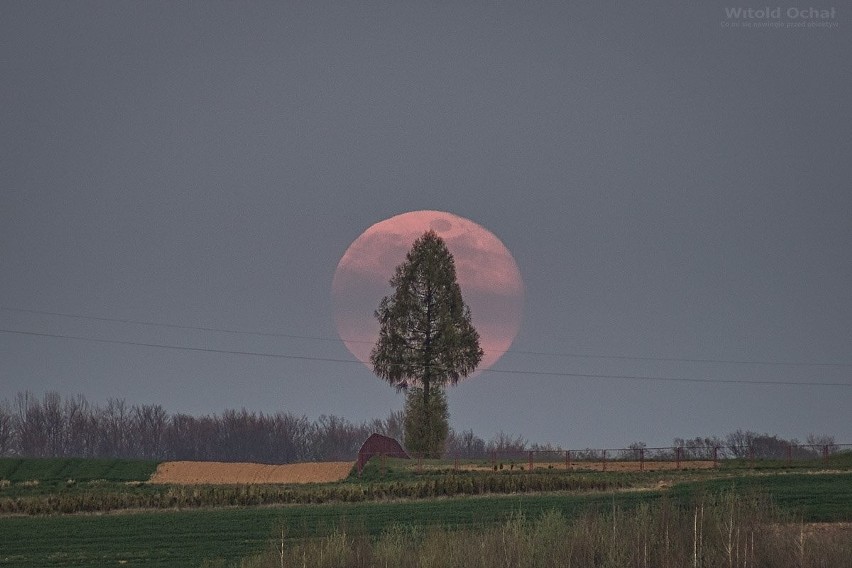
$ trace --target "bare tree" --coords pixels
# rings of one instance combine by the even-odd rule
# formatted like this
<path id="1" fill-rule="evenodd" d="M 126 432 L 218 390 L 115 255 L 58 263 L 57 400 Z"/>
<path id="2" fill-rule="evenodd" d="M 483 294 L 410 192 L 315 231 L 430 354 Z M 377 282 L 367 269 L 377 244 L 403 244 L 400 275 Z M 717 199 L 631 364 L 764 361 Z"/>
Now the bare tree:
<path id="1" fill-rule="evenodd" d="M 839 447 L 837 444 L 834 436 L 822 434 L 822 436 L 812 433 L 807 436 L 806 441 L 808 445 L 819 446 L 825 447 L 829 453 L 833 453 L 837 451 Z"/>
<path id="2" fill-rule="evenodd" d="M 42 401 L 42 410 L 44 422 L 44 428 L 46 436 L 46 455 L 50 457 L 59 457 L 65 455 L 65 428 L 66 422 L 63 415 L 62 400 L 60 394 L 54 391 L 49 391 L 44 393 Z"/>
<path id="3" fill-rule="evenodd" d="M 465 458 L 480 458 L 487 456 L 485 440 L 475 435 L 472 430 L 466 430 L 459 433 L 455 431 L 451 430 L 447 440 L 447 454 Z"/>
<path id="4" fill-rule="evenodd" d="M 514 437 L 501 431 L 487 443 L 486 450 L 489 452 L 494 451 L 502 453 L 518 453 L 526 450 L 527 446 L 527 441 L 521 436 Z"/>
<path id="5" fill-rule="evenodd" d="M 673 446 L 680 448 L 682 452 L 681 457 L 688 459 L 709 459 L 713 457 L 714 448 L 724 448 L 727 444 L 722 440 L 715 437 L 696 437 L 690 439 L 674 438 L 673 442 Z"/>
<path id="6" fill-rule="evenodd" d="M 314 459 L 346 460 L 355 458 L 362 442 L 369 434 L 366 427 L 355 427 L 348 420 L 335 416 L 321 415 L 317 421 L 313 430 L 313 441 Z"/>
<path id="7" fill-rule="evenodd" d="M 164 435 L 165 451 L 165 459 L 192 459 L 195 457 L 194 448 L 195 423 L 196 419 L 192 416 L 181 413 L 171 415 Z"/>
<path id="8" fill-rule="evenodd" d="M 17 436 L 20 454 L 33 457 L 46 457 L 48 449 L 48 437 L 45 418 L 42 408 L 39 402 L 28 390 L 17 395 L 15 403 L 17 418 Z"/>
<path id="9" fill-rule="evenodd" d="M 136 456 L 148 459 L 156 459 L 162 457 L 164 448 L 164 438 L 168 420 L 166 411 L 159 405 L 144 405 L 132 407 L 133 432 L 136 438 L 135 446 L 137 450 Z"/>
<path id="10" fill-rule="evenodd" d="M 384 419 L 377 418 L 370 421 L 366 424 L 366 428 L 372 433 L 376 433 L 393 438 L 397 440 L 402 440 L 404 436 L 404 429 L 405 413 L 402 411 L 393 411 Z"/>
<path id="11" fill-rule="evenodd" d="M 65 422 L 65 440 L 64 455 L 78 457 L 92 457 L 96 445 L 97 433 L 94 429 L 91 417 L 91 412 L 88 402 L 82 395 L 65 399 L 63 410 L 63 418 Z"/>
<path id="12" fill-rule="evenodd" d="M 102 432 L 101 443 L 98 454 L 102 456 L 127 457 L 131 454 L 130 449 L 131 424 L 130 411 L 124 399 L 109 398 L 106 406 L 99 414 L 99 425 Z"/>
<path id="13" fill-rule="evenodd" d="M 282 462 L 291 462 L 308 460 L 311 453 L 311 435 L 313 427 L 309 420 L 304 416 L 299 417 L 284 413 L 277 413 L 273 422 L 273 437 L 275 441 L 273 448 L 278 460 Z"/>
<path id="14" fill-rule="evenodd" d="M 11 454 L 15 443 L 15 431 L 16 427 L 14 415 L 8 401 L 4 400 L 0 404 L 0 456 L 7 456 Z"/>

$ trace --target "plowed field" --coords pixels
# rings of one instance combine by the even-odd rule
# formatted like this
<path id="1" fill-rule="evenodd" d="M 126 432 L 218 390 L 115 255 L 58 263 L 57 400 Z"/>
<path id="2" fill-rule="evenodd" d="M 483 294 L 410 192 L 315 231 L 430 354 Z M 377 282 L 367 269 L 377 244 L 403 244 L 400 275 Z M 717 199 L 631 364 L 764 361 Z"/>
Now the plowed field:
<path id="1" fill-rule="evenodd" d="M 342 480 L 349 474 L 353 466 L 353 462 L 317 462 L 280 465 L 272 465 L 248 463 L 198 462 L 187 461 L 161 462 L 151 478 L 150 483 L 169 484 L 285 484 L 330 482 Z"/>

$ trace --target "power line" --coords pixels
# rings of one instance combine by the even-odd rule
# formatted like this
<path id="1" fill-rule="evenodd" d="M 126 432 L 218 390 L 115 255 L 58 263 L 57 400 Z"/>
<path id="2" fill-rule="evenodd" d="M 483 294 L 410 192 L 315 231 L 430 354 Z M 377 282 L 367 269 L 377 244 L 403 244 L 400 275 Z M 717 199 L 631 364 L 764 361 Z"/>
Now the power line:
<path id="1" fill-rule="evenodd" d="M 510 353 L 572 358 L 627 360 L 632 360 L 656 362 L 676 362 L 699 363 L 726 364 L 753 365 L 795 367 L 852 367 L 852 363 L 808 362 L 809 363 L 750 360 L 714 359 L 637 356 L 615 355 L 590 355 L 574 353 L 555 353 L 531 351 L 509 350 L 503 353 Z"/>
<path id="2" fill-rule="evenodd" d="M 665 357 L 586 354 L 571 352 L 546 352 L 509 349 L 511 350 L 495 350 L 496 353 L 570 358 L 578 358 L 600 360 L 630 360 L 654 362 L 676 362 L 710 364 L 727 364 L 793 367 L 852 367 L 852 363 L 810 362 L 782 362 L 776 361 Z M 202 326 L 195 326 L 121 318 L 112 318 L 62 312 L 57 312 L 8 307 L 0 306 L 0 310 L 15 312 L 117 323 L 188 330 L 266 337 L 314 340 L 338 343 L 342 341 L 349 343 L 372 343 L 364 340 L 334 338 L 319 336 L 240 330 L 225 328 Z"/>
<path id="3" fill-rule="evenodd" d="M 813 382 L 786 380 L 754 379 L 695 378 L 630 375 L 604 375 L 558 372 L 536 371 L 517 371 L 498 369 L 488 369 L 483 372 L 511 374 L 518 374 L 540 376 L 595 378 L 660 381 L 674 382 L 733 384 L 770 385 L 809 386 L 837 386 L 852 387 L 852 383 L 832 382 Z"/>
<path id="4" fill-rule="evenodd" d="M 852 387 L 852 383 L 820 381 L 813 382 L 789 380 L 751 379 L 700 378 L 597 374 L 498 369 L 486 369 L 481 372 L 505 374 L 575 378 L 619 379 L 624 380 L 727 384 L 806 386 Z M 350 364 L 362 364 L 357 360 L 297 355 L 267 353 L 263 352 L 192 347 L 122 340 L 95 338 L 40 332 L 0 329 L 0 333 L 14 334 L 37 337 L 67 339 L 100 343 L 195 352 L 200 352 L 282 359 L 314 361 Z"/>
<path id="5" fill-rule="evenodd" d="M 203 352 L 273 358 L 317 361 L 341 363 L 360 363 L 360 361 L 354 361 L 350 359 L 341 359 L 309 356 L 277 354 L 252 351 L 218 349 L 186 346 L 181 346 L 153 343 L 111 339 L 96 338 L 40 332 L 0 329 L 0 333 L 14 334 L 39 337 L 67 339 L 107 344 L 134 346 L 196 352 Z"/>
<path id="6" fill-rule="evenodd" d="M 342 340 L 327 337 L 267 332 L 248 331 L 214 327 L 182 325 L 178 324 L 155 322 L 122 318 L 111 318 L 61 312 L 56 312 L 6 307 L 0 306 L 0 310 L 41 315 L 46 315 L 105 322 L 129 324 L 156 327 L 200 331 L 256 336 L 330 341 L 338 343 Z M 348 340 L 352 342 L 363 342 L 355 340 Z"/>

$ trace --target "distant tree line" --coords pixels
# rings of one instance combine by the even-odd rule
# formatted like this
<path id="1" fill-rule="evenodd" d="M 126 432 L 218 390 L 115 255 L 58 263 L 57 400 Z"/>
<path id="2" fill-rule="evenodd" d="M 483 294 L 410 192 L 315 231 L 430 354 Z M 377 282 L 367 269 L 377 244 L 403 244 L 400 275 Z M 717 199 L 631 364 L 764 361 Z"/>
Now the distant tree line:
<path id="1" fill-rule="evenodd" d="M 686 458 L 701 458 L 712 454 L 713 448 L 717 448 L 718 458 L 784 459 L 788 457 L 795 459 L 809 459 L 821 453 L 823 446 L 831 452 L 838 450 L 834 436 L 809 434 L 804 442 L 794 438 L 788 440 L 775 435 L 739 429 L 722 437 L 696 437 L 691 439 L 677 438 L 673 439 L 673 446 L 681 448 L 681 455 Z"/>
<path id="2" fill-rule="evenodd" d="M 89 403 L 83 395 L 63 398 L 58 392 L 49 391 L 39 397 L 28 391 L 17 394 L 13 399 L 0 401 L 0 457 L 50 457 L 129 458 L 163 460 L 248 461 L 262 463 L 286 463 L 312 461 L 354 460 L 361 445 L 372 432 L 402 440 L 405 417 L 401 411 L 390 412 L 387 417 L 355 424 L 341 417 L 324 415 L 315 420 L 285 412 L 267 413 L 228 409 L 219 414 L 195 416 L 182 413 L 169 414 L 160 404 L 129 405 L 124 399 L 111 399 L 101 405 Z M 469 430 L 459 434 L 451 430 L 447 443 L 447 454 L 469 457 L 487 456 L 494 450 L 507 451 L 527 449 L 528 443 L 522 438 L 500 434 L 488 443 Z"/>
<path id="3" fill-rule="evenodd" d="M 40 398 L 28 391 L 19 393 L 10 401 L 0 400 L 0 457 L 43 457 L 130 458 L 161 460 L 247 461 L 263 463 L 288 463 L 306 461 L 354 460 L 363 441 L 373 432 L 402 440 L 404 431 L 404 412 L 392 411 L 387 417 L 355 424 L 341 417 L 324 415 L 315 420 L 285 412 L 267 413 L 228 409 L 219 414 L 195 416 L 182 413 L 169 414 L 158 404 L 128 405 L 124 399 L 110 399 L 103 405 L 89 403 L 82 395 L 63 398 L 58 392 L 48 391 Z M 819 454 L 823 445 L 833 452 L 838 449 L 833 436 L 810 434 L 804 442 L 738 429 L 724 437 L 674 438 L 672 446 L 680 449 L 682 459 L 706 459 L 717 448 L 719 458 L 784 459 L 791 450 L 793 459 L 807 459 Z M 559 446 L 531 444 L 521 437 L 500 433 L 487 441 L 470 430 L 459 432 L 450 429 L 445 448 L 446 455 L 462 458 L 489 458 L 495 451 L 503 455 L 530 451 L 563 451 Z M 594 458 L 599 450 L 572 451 L 573 459 Z M 627 447 L 634 450 L 647 447 L 641 441 Z"/>
<path id="4" fill-rule="evenodd" d="M 130 405 L 123 399 L 109 399 L 104 405 L 92 404 L 82 396 L 64 398 L 56 392 L 47 392 L 40 398 L 29 392 L 21 392 L 11 401 L 0 401 L 0 456 L 46 457 L 125 458 L 168 460 L 248 461 L 264 463 L 286 463 L 302 461 L 326 461 L 354 459 L 361 444 L 373 431 L 398 438 L 402 431 L 402 412 L 391 412 L 387 418 L 355 424 L 336 416 L 321 416 L 315 420 L 285 412 L 267 413 L 239 410 L 226 410 L 220 414 L 196 416 L 182 413 L 170 414 L 159 404 Z"/>
<path id="5" fill-rule="evenodd" d="M 716 436 L 687 438 L 675 437 L 670 448 L 648 448 L 644 442 L 635 442 L 629 445 L 627 449 L 636 452 L 644 449 L 646 459 L 696 459 L 701 460 L 714 458 L 723 459 L 734 459 L 741 458 L 782 460 L 787 459 L 813 459 L 821 456 L 824 450 L 834 454 L 839 448 L 833 436 L 809 434 L 804 442 L 795 438 L 787 439 L 774 435 L 739 429 L 722 437 Z"/>

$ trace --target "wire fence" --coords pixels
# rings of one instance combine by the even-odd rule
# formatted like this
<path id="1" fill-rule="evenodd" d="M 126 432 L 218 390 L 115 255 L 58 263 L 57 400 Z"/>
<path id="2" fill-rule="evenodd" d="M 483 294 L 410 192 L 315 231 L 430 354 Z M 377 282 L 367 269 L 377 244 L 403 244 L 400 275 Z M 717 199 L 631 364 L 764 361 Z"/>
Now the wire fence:
<path id="1" fill-rule="evenodd" d="M 430 470 L 543 472 L 547 470 L 572 471 L 633 472 L 725 468 L 744 468 L 755 469 L 763 467 L 783 468 L 831 466 L 833 462 L 848 457 L 842 464 L 852 467 L 852 444 L 780 444 L 771 446 L 677 446 L 652 448 L 640 447 L 613 449 L 590 449 L 574 450 L 552 449 L 515 449 L 495 450 L 478 454 L 449 453 L 437 458 L 410 453 L 405 467 L 421 472 Z M 387 470 L 390 459 L 400 459 L 382 452 L 361 452 L 358 461 L 359 474 L 371 459 L 378 459 L 381 474 Z"/>

